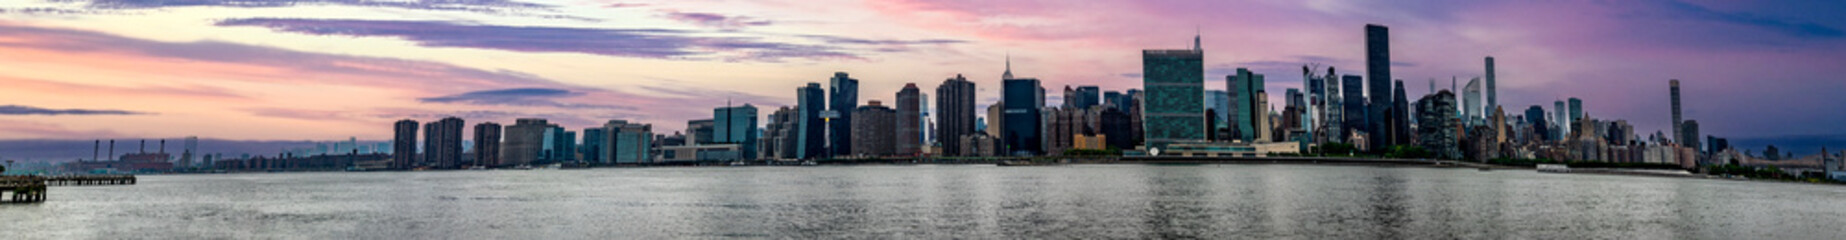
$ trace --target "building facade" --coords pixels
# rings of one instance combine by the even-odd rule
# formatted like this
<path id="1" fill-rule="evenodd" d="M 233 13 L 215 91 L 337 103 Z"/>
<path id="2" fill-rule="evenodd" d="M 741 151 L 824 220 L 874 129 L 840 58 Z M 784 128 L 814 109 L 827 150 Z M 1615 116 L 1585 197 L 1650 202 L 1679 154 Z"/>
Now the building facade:
<path id="1" fill-rule="evenodd" d="M 942 155 L 959 156 L 963 154 L 960 150 L 962 136 L 976 133 L 975 129 L 977 116 L 976 112 L 975 95 L 977 90 L 974 83 L 967 80 L 962 75 L 958 75 L 953 78 L 945 79 L 936 89 L 936 105 L 938 109 L 934 112 L 936 119 L 935 135 L 943 149 Z"/>
<path id="2" fill-rule="evenodd" d="M 1144 144 L 1150 149 L 1159 148 L 1174 142 L 1197 142 L 1206 140 L 1206 127 L 1203 102 L 1204 84 L 1203 53 L 1195 37 L 1195 46 L 1191 49 L 1169 50 L 1143 50 L 1142 54 L 1144 98 L 1140 111 Z"/>
<path id="3" fill-rule="evenodd" d="M 473 153 L 475 166 L 500 166 L 502 127 L 501 125 L 493 122 L 483 122 L 474 126 L 474 132 L 473 136 L 474 142 Z"/>
<path id="4" fill-rule="evenodd" d="M 897 127 L 897 110 L 884 106 L 878 101 L 871 101 L 866 105 L 854 110 L 854 114 L 857 118 L 850 134 L 853 135 L 852 147 L 853 151 L 852 156 L 869 156 L 874 157 L 895 155 L 896 151 L 898 131 L 894 131 Z"/>
<path id="5" fill-rule="evenodd" d="M 920 154 L 924 141 L 924 130 L 922 120 L 923 101 L 920 90 L 914 83 L 907 83 L 896 95 L 896 107 L 895 146 L 894 155 L 916 156 Z"/>
<path id="6" fill-rule="evenodd" d="M 827 123 L 831 125 L 828 135 L 830 151 L 830 155 L 846 155 L 851 153 L 852 134 L 850 133 L 854 119 L 851 114 L 858 106 L 858 93 L 859 80 L 850 78 L 846 72 L 836 72 L 830 80 L 830 86 L 828 90 L 829 111 Z"/>
<path id="7" fill-rule="evenodd" d="M 417 131 L 419 124 L 416 120 L 405 119 L 395 122 L 394 127 L 393 152 L 391 168 L 396 169 L 407 169 L 412 168 L 417 160 Z M 110 146 L 113 150 L 113 139 Z"/>

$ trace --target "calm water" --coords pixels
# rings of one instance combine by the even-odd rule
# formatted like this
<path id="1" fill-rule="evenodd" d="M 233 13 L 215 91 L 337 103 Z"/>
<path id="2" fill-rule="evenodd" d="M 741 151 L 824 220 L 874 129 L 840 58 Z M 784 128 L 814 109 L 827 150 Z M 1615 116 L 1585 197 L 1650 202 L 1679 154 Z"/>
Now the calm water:
<path id="1" fill-rule="evenodd" d="M 138 186 L 53 187 L 47 203 L 0 205 L 0 236 L 37 238 L 239 238 L 388 239 L 507 238 L 521 239 L 802 238 L 1282 238 L 1317 239 L 1429 238 L 1652 239 L 1839 239 L 1846 234 L 1846 186 L 1590 175 L 1541 174 L 1528 171 L 1283 165 L 1121 166 L 1086 165 L 1049 167 L 933 166 L 667 168 L 510 171 L 247 174 L 166 176 L 143 176 Z"/>

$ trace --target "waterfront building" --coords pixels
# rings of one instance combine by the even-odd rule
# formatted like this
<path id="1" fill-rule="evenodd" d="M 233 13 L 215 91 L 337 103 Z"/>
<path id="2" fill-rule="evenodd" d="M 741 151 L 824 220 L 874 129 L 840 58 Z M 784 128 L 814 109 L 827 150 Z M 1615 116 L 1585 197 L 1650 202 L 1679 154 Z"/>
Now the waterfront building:
<path id="1" fill-rule="evenodd" d="M 962 156 L 971 157 L 990 157 L 998 155 L 998 144 L 994 138 L 984 133 L 972 133 L 961 136 L 959 141 L 961 144 L 958 151 L 962 153 Z"/>
<path id="2" fill-rule="evenodd" d="M 858 106 L 858 90 L 859 80 L 850 78 L 846 72 L 836 72 L 833 77 L 829 79 L 830 83 L 828 91 L 829 111 L 827 123 L 831 126 L 828 135 L 830 151 L 830 155 L 846 155 L 852 153 L 851 149 L 852 135 L 850 131 L 854 119 L 851 114 Z"/>
<path id="3" fill-rule="evenodd" d="M 417 129 L 419 125 L 418 121 L 407 119 L 395 122 L 394 127 L 393 152 L 391 168 L 398 169 L 408 169 L 413 167 L 416 160 L 417 150 Z M 113 140 L 110 148 L 113 149 Z"/>
<path id="4" fill-rule="evenodd" d="M 785 106 L 779 108 L 768 116 L 769 124 L 766 126 L 758 146 L 759 159 L 794 159 L 795 136 L 797 132 L 799 117 L 799 112 L 793 108 Z"/>
<path id="5" fill-rule="evenodd" d="M 474 166 L 497 166 L 501 165 L 501 147 L 502 125 L 492 122 L 484 122 L 475 125 L 473 131 L 474 146 L 473 148 Z"/>
<path id="6" fill-rule="evenodd" d="M 1552 116 L 1553 118 L 1551 122 L 1556 129 L 1552 131 L 1554 134 L 1552 140 L 1557 140 L 1561 141 L 1567 139 L 1571 132 L 1571 127 L 1572 122 L 1570 117 L 1568 116 L 1569 110 L 1565 104 L 1565 102 L 1560 100 L 1561 101 L 1554 101 L 1554 108 Z"/>
<path id="7" fill-rule="evenodd" d="M 1041 108 L 1043 107 L 1044 91 L 1038 79 L 1032 78 L 1014 78 L 1003 80 L 1003 122 L 1001 140 L 1002 144 L 1001 149 L 1003 153 L 1010 155 L 1033 155 L 1042 154 L 1042 124 Z"/>
<path id="8" fill-rule="evenodd" d="M 582 140 L 581 147 L 577 148 L 582 162 L 597 164 L 609 164 L 606 148 L 602 147 L 608 144 L 607 139 L 608 135 L 604 128 L 598 127 L 585 128 L 580 131 Z"/>
<path id="9" fill-rule="evenodd" d="M 463 120 L 455 117 L 447 117 L 434 122 L 425 123 L 425 144 L 424 165 L 442 169 L 451 169 L 458 168 L 462 155 L 462 131 L 464 127 Z"/>
<path id="10" fill-rule="evenodd" d="M 984 119 L 986 126 L 983 133 L 987 134 L 989 136 L 1003 136 L 1005 126 L 1004 121 L 1005 101 L 1001 101 L 990 105 L 986 110 L 987 117 Z"/>
<path id="11" fill-rule="evenodd" d="M 502 166 L 515 166 L 532 164 L 541 156 L 545 139 L 545 133 L 553 126 L 544 119 L 532 118 L 516 119 L 515 125 L 505 127 L 501 156 Z"/>
<path id="12" fill-rule="evenodd" d="M 652 163 L 653 143 L 654 135 L 649 124 L 630 123 L 624 120 L 611 120 L 603 125 L 605 134 L 609 135 L 604 139 L 608 141 L 604 151 L 608 153 L 610 159 L 605 161 L 620 164 L 629 164 Z"/>
<path id="13" fill-rule="evenodd" d="M 797 89 L 798 104 L 796 107 L 799 114 L 795 134 L 795 144 L 792 148 L 794 153 L 792 159 L 810 159 L 824 157 L 826 142 L 826 123 L 822 116 L 826 109 L 825 93 L 819 83 L 810 82 L 805 86 Z"/>
<path id="14" fill-rule="evenodd" d="M 1146 91 L 1142 108 L 1139 112 L 1143 127 L 1144 143 L 1150 149 L 1156 149 L 1175 142 L 1194 142 L 1206 140 L 1206 135 L 1203 99 L 1204 85 L 1203 52 L 1196 35 L 1193 49 L 1165 50 L 1142 50 L 1143 82 Z"/>
<path id="15" fill-rule="evenodd" d="M 914 83 L 907 83 L 896 95 L 895 142 L 895 147 L 893 155 L 916 156 L 920 154 L 924 141 L 924 129 L 922 107 L 921 93 Z"/>
<path id="16" fill-rule="evenodd" d="M 1420 145 L 1427 150 L 1435 154 L 1439 159 L 1460 159 L 1462 154 L 1458 146 L 1460 133 L 1463 126 L 1452 114 L 1456 106 L 1453 92 L 1442 90 L 1433 94 L 1427 95 L 1417 101 L 1418 136 Z"/>
<path id="17" fill-rule="evenodd" d="M 1410 134 L 1410 117 L 1408 104 L 1402 81 L 1398 80 L 1394 84 L 1392 101 L 1390 107 L 1389 120 L 1390 132 L 1388 146 L 1403 145 L 1412 144 Z"/>
<path id="18" fill-rule="evenodd" d="M 1699 135 L 1699 126 L 1697 120 L 1684 120 L 1680 125 L 1681 129 L 1679 132 L 1685 136 L 1678 137 L 1683 140 L 1678 144 L 1691 148 L 1699 148 L 1701 145 L 1698 137 Z"/>
<path id="19" fill-rule="evenodd" d="M 1392 131 L 1389 124 L 1389 113 L 1393 105 L 1391 91 L 1391 81 L 1388 27 L 1375 24 L 1367 24 L 1365 28 L 1366 67 L 1369 95 L 1370 112 L 1367 123 L 1371 138 L 1372 146 L 1387 147 L 1390 143 L 1391 135 L 1388 133 Z"/>
<path id="20" fill-rule="evenodd" d="M 952 156 L 960 156 L 964 153 L 960 151 L 962 136 L 976 133 L 975 129 L 977 120 L 975 94 L 977 90 L 974 83 L 967 80 L 959 74 L 954 77 L 944 80 L 936 89 L 936 105 L 937 109 L 934 113 L 937 119 L 936 123 L 935 134 L 943 150 L 943 155 Z"/>
<path id="21" fill-rule="evenodd" d="M 1320 123 L 1316 126 L 1322 127 L 1322 131 L 1318 131 L 1322 137 L 1320 141 L 1327 142 L 1343 142 L 1343 137 L 1347 130 L 1344 126 L 1345 118 L 1345 105 L 1343 92 L 1341 88 L 1342 84 L 1339 77 L 1334 72 L 1334 68 L 1329 67 L 1324 79 L 1325 91 L 1323 96 L 1322 117 L 1317 119 Z"/>
<path id="22" fill-rule="evenodd" d="M 1338 138 L 1344 139 L 1354 135 L 1370 133 L 1370 112 L 1365 95 L 1363 77 L 1355 75 L 1343 75 L 1341 78 L 1342 105 L 1341 110 L 1343 117 L 1342 125 L 1346 133 Z M 1347 141 L 1347 143 L 1362 145 L 1361 143 Z"/>
<path id="23" fill-rule="evenodd" d="M 1264 75 L 1256 74 L 1244 68 L 1238 68 L 1235 75 L 1226 76 L 1226 80 L 1230 98 L 1226 123 L 1230 129 L 1231 139 L 1246 142 L 1252 142 L 1259 138 L 1268 138 L 1258 126 L 1260 112 L 1266 112 L 1268 108 L 1258 102 L 1264 96 L 1258 96 L 1257 92 L 1264 92 Z"/>
<path id="24" fill-rule="evenodd" d="M 1208 122 L 1213 127 L 1208 129 L 1208 134 L 1217 131 L 1216 128 L 1228 128 L 1231 117 L 1230 112 L 1233 100 L 1230 97 L 1231 92 L 1220 90 L 1207 90 L 1204 96 L 1206 109 L 1210 114 L 1207 115 L 1213 120 Z M 1224 138 L 1226 137 L 1220 136 L 1216 138 Z"/>
<path id="25" fill-rule="evenodd" d="M 894 155 L 896 151 L 897 131 L 893 131 L 897 126 L 897 114 L 896 110 L 882 105 L 880 101 L 868 101 L 868 105 L 858 107 L 853 113 L 856 117 L 851 134 L 854 140 L 851 144 L 853 149 L 852 156 L 866 156 L 873 157 Z"/>
<path id="26" fill-rule="evenodd" d="M 759 133 L 757 108 L 750 104 L 740 106 L 717 108 L 713 110 L 712 134 L 713 138 L 710 144 L 734 144 L 739 145 L 737 156 L 744 160 L 756 159 Z"/>

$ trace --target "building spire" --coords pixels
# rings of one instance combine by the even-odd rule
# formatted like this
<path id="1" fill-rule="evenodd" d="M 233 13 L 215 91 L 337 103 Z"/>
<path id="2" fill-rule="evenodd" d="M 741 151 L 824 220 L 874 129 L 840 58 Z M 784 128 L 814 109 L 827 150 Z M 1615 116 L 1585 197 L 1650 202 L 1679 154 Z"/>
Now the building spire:
<path id="1" fill-rule="evenodd" d="M 1194 52 L 1202 52 L 1202 48 L 1201 39 L 1202 31 L 1199 26 L 1195 26 Z"/>
<path id="2" fill-rule="evenodd" d="M 1013 75 L 1010 69 L 1010 51 L 1006 56 L 1005 67 L 1005 71 L 1003 74 L 1002 79 L 1004 80 L 1009 79 L 1013 79 Z"/>

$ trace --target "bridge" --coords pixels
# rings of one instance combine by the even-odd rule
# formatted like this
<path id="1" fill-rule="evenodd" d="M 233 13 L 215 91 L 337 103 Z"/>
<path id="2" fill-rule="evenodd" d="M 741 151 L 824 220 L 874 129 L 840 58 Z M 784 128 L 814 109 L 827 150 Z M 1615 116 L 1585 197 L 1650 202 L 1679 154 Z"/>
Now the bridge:
<path id="1" fill-rule="evenodd" d="M 0 202 L 9 203 L 28 203 L 41 202 L 45 200 L 48 186 L 83 186 L 106 185 L 131 185 L 136 183 L 137 179 L 132 175 L 61 175 L 57 176 L 0 176 Z"/>

